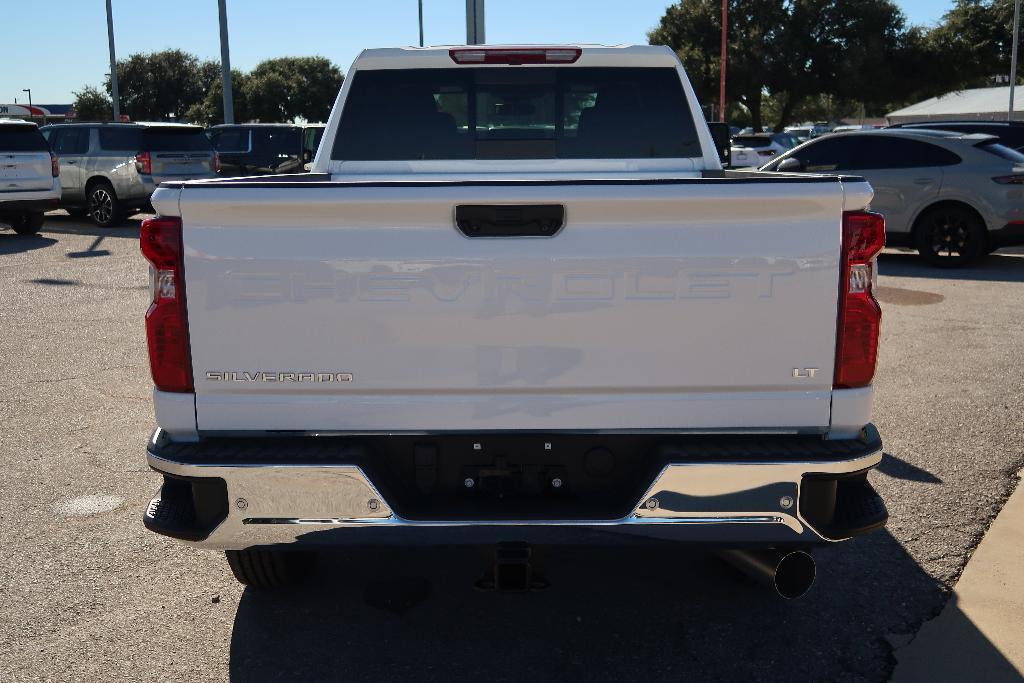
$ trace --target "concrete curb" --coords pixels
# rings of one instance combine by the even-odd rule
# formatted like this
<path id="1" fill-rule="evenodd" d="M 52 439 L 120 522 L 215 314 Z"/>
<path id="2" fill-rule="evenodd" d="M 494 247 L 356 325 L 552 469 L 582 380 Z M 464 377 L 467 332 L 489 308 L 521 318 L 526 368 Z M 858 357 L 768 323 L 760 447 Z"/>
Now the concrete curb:
<path id="1" fill-rule="evenodd" d="M 951 680 L 1024 681 L 1024 487 L 1018 485 L 969 561 L 949 601 L 939 616 L 926 623 L 910 643 L 893 651 L 897 662 L 891 681 L 898 683 Z"/>

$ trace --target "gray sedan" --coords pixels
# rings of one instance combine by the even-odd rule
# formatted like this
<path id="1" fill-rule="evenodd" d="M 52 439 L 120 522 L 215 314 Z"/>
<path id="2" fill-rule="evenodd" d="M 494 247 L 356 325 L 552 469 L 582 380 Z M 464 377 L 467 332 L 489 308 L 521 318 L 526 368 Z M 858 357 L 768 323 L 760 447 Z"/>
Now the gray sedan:
<path id="1" fill-rule="evenodd" d="M 846 173 L 865 177 L 876 191 L 871 207 L 885 215 L 887 239 L 889 246 L 912 246 L 934 266 L 959 267 L 1000 247 L 1024 245 L 1024 155 L 998 143 L 994 136 L 919 129 L 885 129 L 881 130 L 832 134 L 808 142 L 765 164 L 760 170 L 827 174 Z"/>

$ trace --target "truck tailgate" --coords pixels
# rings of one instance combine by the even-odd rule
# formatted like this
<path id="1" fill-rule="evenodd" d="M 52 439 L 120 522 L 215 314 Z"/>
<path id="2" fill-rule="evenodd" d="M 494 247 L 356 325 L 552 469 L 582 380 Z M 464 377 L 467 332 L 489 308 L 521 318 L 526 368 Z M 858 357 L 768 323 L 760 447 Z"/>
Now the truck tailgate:
<path id="1" fill-rule="evenodd" d="M 343 431 L 560 429 L 633 430 L 826 429 L 829 423 L 835 340 L 843 185 L 837 178 L 695 179 L 678 180 L 564 181 L 233 183 L 185 184 L 181 196 L 188 315 L 199 430 Z M 563 204 L 566 226 L 550 237 L 467 238 L 454 224 L 456 205 Z"/>

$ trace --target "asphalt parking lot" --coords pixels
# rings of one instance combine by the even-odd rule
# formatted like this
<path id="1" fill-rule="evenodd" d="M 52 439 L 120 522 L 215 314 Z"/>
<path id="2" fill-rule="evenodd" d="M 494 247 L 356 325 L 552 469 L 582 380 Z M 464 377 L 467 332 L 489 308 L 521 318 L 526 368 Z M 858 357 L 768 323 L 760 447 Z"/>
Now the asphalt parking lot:
<path id="1" fill-rule="evenodd" d="M 526 594 L 479 593 L 472 586 L 480 565 L 473 549 L 364 550 L 323 562 L 309 587 L 275 595 L 241 589 L 220 554 L 194 550 L 143 530 L 140 515 L 159 483 L 144 462 L 144 444 L 153 426 L 142 317 L 148 301 L 146 266 L 138 251 L 138 218 L 118 229 L 100 229 L 57 212 L 37 237 L 23 238 L 0 228 L 0 459 L 0 643 L 0 679 L 254 680 L 320 676 L 361 680 L 484 678 L 698 679 L 885 680 L 893 664 L 892 650 L 939 611 L 971 552 L 1011 491 L 1024 460 L 1024 323 L 1024 252 L 993 254 L 971 269 L 937 272 L 907 253 L 889 251 L 881 257 L 880 295 L 885 313 L 875 413 L 887 454 L 873 481 L 890 506 L 891 524 L 880 533 L 818 551 L 819 579 L 806 599 L 786 603 L 735 574 L 713 558 L 687 548 L 551 548 L 547 556 L 549 590 Z"/>

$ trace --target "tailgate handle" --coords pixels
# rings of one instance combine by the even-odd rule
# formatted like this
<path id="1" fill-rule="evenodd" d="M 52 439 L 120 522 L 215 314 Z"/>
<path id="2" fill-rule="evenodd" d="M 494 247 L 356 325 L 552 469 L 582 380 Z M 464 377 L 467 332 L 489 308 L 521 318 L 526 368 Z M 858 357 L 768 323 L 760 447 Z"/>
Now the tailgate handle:
<path id="1" fill-rule="evenodd" d="M 562 204 L 521 205 L 490 205 L 457 205 L 455 211 L 455 219 L 458 229 L 468 237 L 551 237 L 564 226 L 565 208 Z"/>

